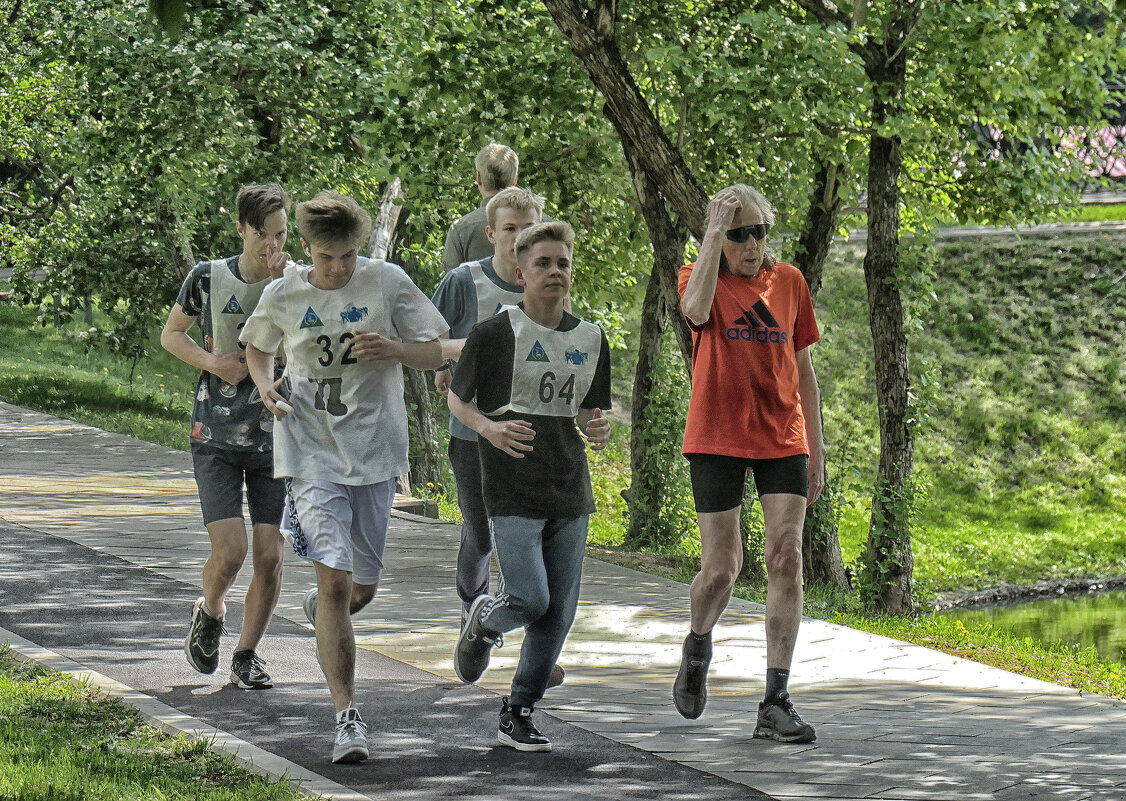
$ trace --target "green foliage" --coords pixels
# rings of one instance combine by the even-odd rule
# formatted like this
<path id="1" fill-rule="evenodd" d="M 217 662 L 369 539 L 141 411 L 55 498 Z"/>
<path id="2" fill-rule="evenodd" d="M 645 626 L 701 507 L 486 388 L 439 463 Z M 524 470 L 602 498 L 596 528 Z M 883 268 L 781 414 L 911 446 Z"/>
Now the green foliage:
<path id="1" fill-rule="evenodd" d="M 916 590 L 920 598 L 1007 583 L 1031 583 L 1043 578 L 1116 575 L 1126 572 L 1126 481 L 1126 435 L 1121 426 L 1126 370 L 1119 343 L 1126 332 L 1121 259 L 1124 236 L 1105 232 L 1098 235 L 1001 237 L 977 240 L 951 239 L 939 242 L 934 251 L 932 310 L 913 306 L 923 329 L 911 340 L 912 386 L 921 387 L 925 368 L 934 392 L 925 403 L 929 419 L 917 443 L 916 470 L 929 489 L 913 532 Z M 842 480 L 840 535 L 846 563 L 856 569 L 867 534 L 878 441 L 872 369 L 863 355 L 870 346 L 864 285 L 858 256 L 843 250 L 834 255 L 817 305 L 823 336 L 816 359 L 822 387 L 832 472 Z"/>
<path id="2" fill-rule="evenodd" d="M 685 389 L 689 384 L 680 352 L 672 336 L 666 338 L 653 370 L 653 387 L 643 419 L 634 419 L 633 424 L 639 428 L 636 433 L 646 444 L 647 469 L 662 478 L 654 488 L 653 497 L 639 497 L 634 500 L 642 511 L 639 541 L 626 543 L 628 548 L 670 554 L 698 554 L 699 541 L 690 486 L 688 465 L 681 452 L 689 396 Z M 629 474 L 627 469 L 626 480 L 628 485 Z"/>

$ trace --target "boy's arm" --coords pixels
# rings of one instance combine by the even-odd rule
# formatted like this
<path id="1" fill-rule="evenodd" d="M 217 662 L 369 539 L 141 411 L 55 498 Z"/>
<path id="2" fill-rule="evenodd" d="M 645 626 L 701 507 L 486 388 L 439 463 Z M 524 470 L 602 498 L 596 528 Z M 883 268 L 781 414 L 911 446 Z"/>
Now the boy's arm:
<path id="1" fill-rule="evenodd" d="M 236 385 L 246 378 L 248 373 L 244 353 L 238 349 L 225 354 L 216 354 L 209 352 L 192 339 L 187 333 L 197 321 L 196 317 L 186 314 L 179 303 L 174 303 L 161 334 L 160 340 L 162 347 L 182 361 L 199 369 L 213 374 L 231 385 Z"/>
<path id="2" fill-rule="evenodd" d="M 450 410 L 456 418 L 501 451 L 515 458 L 523 458 L 524 454 L 533 450 L 531 443 L 535 436 L 535 431 L 531 424 L 522 420 L 499 421 L 491 419 L 479 411 L 476 404 L 462 400 L 456 393 L 451 392 L 447 399 Z"/>
<path id="3" fill-rule="evenodd" d="M 281 380 L 274 381 L 274 353 L 260 350 L 252 344 L 247 343 L 246 352 L 246 362 L 250 375 L 262 398 L 264 406 L 278 418 L 285 416 L 286 412 L 276 406 L 276 402 L 283 399 L 278 390 Z"/>
<path id="4" fill-rule="evenodd" d="M 416 370 L 434 370 L 444 363 L 441 341 L 437 338 L 423 342 L 405 342 L 389 339 L 375 332 L 361 332 L 352 339 L 351 353 L 360 361 L 394 360 Z"/>

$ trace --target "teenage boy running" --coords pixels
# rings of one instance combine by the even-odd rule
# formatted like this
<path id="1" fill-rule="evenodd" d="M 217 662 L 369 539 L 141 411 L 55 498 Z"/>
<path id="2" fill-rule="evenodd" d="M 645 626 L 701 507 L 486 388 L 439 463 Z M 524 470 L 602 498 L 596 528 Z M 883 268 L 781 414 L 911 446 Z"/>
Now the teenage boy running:
<path id="1" fill-rule="evenodd" d="M 523 303 L 477 325 L 469 335 L 448 398 L 453 415 L 479 435 L 484 490 L 500 573 L 500 588 L 495 596 L 481 595 L 474 600 L 454 654 L 455 671 L 462 681 L 475 682 L 487 667 L 491 650 L 504 632 L 525 626 L 526 632 L 510 695 L 502 701 L 498 741 L 522 751 L 550 751 L 551 744 L 530 719 L 535 705 L 541 699 L 575 615 L 590 514 L 595 510 L 584 443 L 576 422 L 597 451 L 607 446 L 611 430 L 602 410 L 610 408 L 610 361 L 606 337 L 598 326 L 578 319 L 564 310 L 572 279 L 573 230 L 564 222 L 539 223 L 521 233 L 516 242 L 516 282 L 525 288 Z"/>
<path id="2" fill-rule="evenodd" d="M 204 674 L 214 673 L 219 663 L 219 644 L 226 612 L 225 599 L 244 562 L 249 545 L 242 510 L 244 484 L 252 525 L 253 576 L 246 595 L 243 625 L 232 660 L 230 680 L 243 689 L 269 688 L 273 683 L 255 652 L 268 626 L 280 592 L 284 542 L 279 529 L 284 502 L 284 484 L 273 475 L 272 438 L 273 416 L 264 408 L 259 392 L 248 378 L 246 358 L 237 337 L 269 281 L 279 276 L 289 257 L 283 250 L 287 236 L 289 197 L 278 184 L 245 186 L 236 196 L 237 231 L 244 244 L 240 255 L 221 260 L 199 262 L 187 277 L 161 333 L 161 345 L 179 359 L 199 369 L 190 436 L 195 477 L 212 550 L 203 568 L 203 596 L 194 603 L 184 649 L 190 666 Z M 198 322 L 204 345 L 197 344 L 187 333 Z"/>
<path id="3" fill-rule="evenodd" d="M 314 561 L 319 592 L 315 623 L 318 655 L 337 714 L 332 762 L 355 762 L 368 758 L 366 727 L 355 704 L 355 640 L 350 616 L 373 598 L 383 569 L 383 555 L 397 476 L 408 472 L 407 424 L 401 364 L 420 370 L 437 368 L 442 360 L 438 337 L 448 330 L 439 313 L 399 266 L 357 256 L 372 219 L 353 199 L 324 191 L 298 206 L 297 220 L 304 250 L 313 265 L 288 265 L 282 278 L 269 287 L 243 332 L 249 370 L 269 410 L 279 419 L 275 426 L 275 474 L 288 479 L 287 518 L 297 553 Z M 288 359 L 284 377 L 275 383 L 271 369 L 273 353 L 282 345 Z"/>

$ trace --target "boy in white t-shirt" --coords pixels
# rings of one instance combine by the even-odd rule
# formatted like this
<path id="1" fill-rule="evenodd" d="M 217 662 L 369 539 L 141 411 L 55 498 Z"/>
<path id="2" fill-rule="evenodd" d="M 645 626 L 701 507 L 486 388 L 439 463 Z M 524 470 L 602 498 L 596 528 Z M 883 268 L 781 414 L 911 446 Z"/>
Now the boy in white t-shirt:
<path id="1" fill-rule="evenodd" d="M 350 616 L 372 600 L 382 573 L 384 548 L 397 477 L 408 472 L 407 423 L 401 364 L 425 371 L 442 363 L 439 336 L 449 330 L 442 317 L 401 268 L 387 262 L 359 257 L 358 251 L 370 228 L 371 218 L 353 199 L 324 191 L 297 207 L 297 221 L 303 247 L 313 266 L 291 265 L 266 291 L 241 336 L 247 344 L 247 365 L 268 409 L 279 419 L 274 428 L 275 475 L 288 479 L 287 520 L 297 553 L 314 561 L 317 577 L 316 633 L 318 653 L 338 717 L 332 761 L 353 762 L 368 758 L 366 728 L 355 705 L 355 641 Z M 273 354 L 281 345 L 288 359 L 284 376 L 275 383 L 271 369 Z"/>

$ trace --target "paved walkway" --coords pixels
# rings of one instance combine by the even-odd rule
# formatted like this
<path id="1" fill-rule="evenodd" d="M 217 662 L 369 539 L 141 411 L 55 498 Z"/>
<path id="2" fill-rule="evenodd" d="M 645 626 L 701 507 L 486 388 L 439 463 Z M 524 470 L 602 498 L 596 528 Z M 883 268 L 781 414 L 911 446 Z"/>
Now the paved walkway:
<path id="1" fill-rule="evenodd" d="M 671 686 L 687 621 L 684 585 L 587 559 L 579 615 L 561 660 L 568 680 L 544 699 L 542 725 L 556 745 L 553 755 L 521 754 L 494 746 L 496 710 L 518 653 L 518 637 L 510 637 L 478 687 L 457 684 L 450 657 L 459 619 L 453 584 L 457 528 L 399 512 L 393 520 L 384 584 L 355 625 L 362 644 L 359 701 L 372 727 L 373 759 L 359 768 L 332 767 L 325 758 L 331 729 L 328 695 L 317 675 L 311 635 L 299 605 L 313 572 L 297 558 L 287 559 L 285 588 L 263 653 L 280 685 L 272 691 L 248 694 L 223 685 L 223 676 L 201 677 L 185 665 L 181 649 L 188 608 L 196 595 L 206 550 L 188 455 L 0 403 L 0 624 L 25 651 L 38 645 L 143 693 L 132 699 L 156 717 L 192 731 L 215 726 L 242 739 L 241 754 L 333 797 L 361 799 L 388 792 L 410 799 L 521 797 L 533 788 L 537 798 L 720 798 L 937 800 L 1058 798 L 1123 801 L 1126 791 L 1126 706 L 918 647 L 810 619 L 803 621 L 791 685 L 797 706 L 819 733 L 813 745 L 788 746 L 750 738 L 766 665 L 761 606 L 736 599 L 717 628 L 708 710 L 699 721 L 684 721 L 671 706 Z M 241 608 L 233 603 L 229 627 L 236 630 Z"/>

